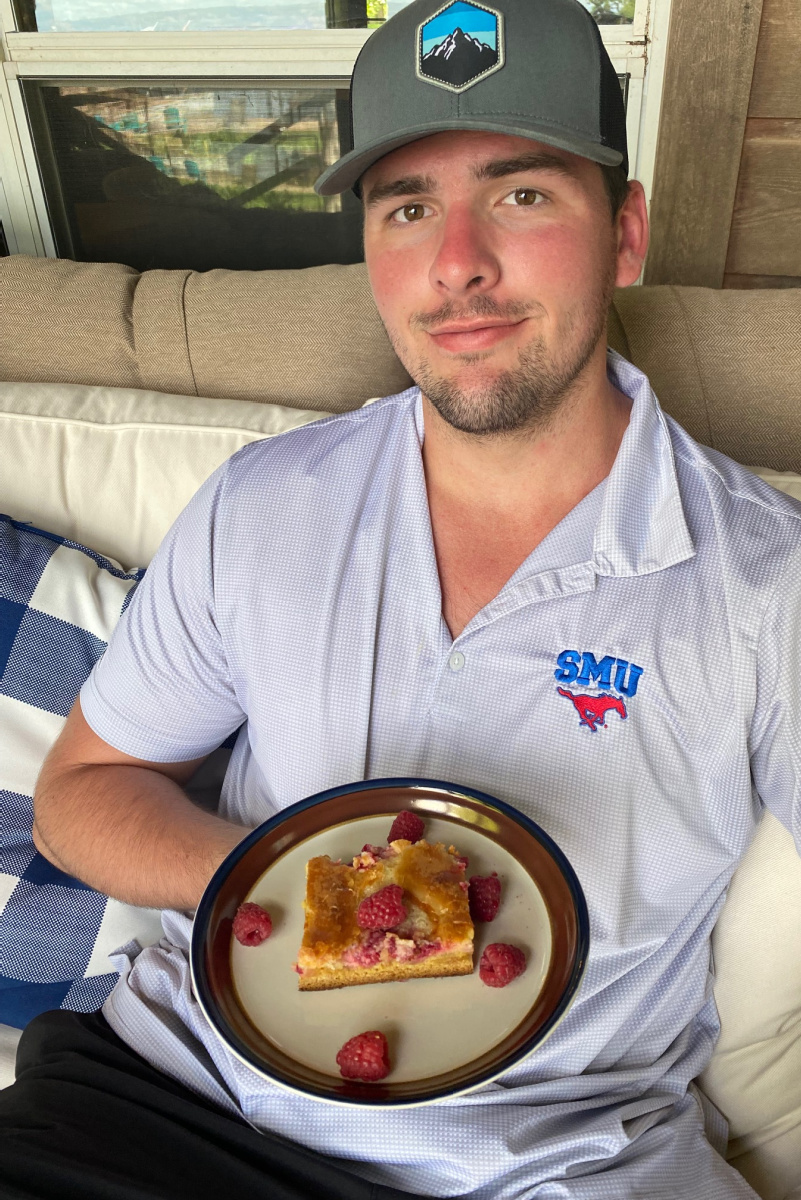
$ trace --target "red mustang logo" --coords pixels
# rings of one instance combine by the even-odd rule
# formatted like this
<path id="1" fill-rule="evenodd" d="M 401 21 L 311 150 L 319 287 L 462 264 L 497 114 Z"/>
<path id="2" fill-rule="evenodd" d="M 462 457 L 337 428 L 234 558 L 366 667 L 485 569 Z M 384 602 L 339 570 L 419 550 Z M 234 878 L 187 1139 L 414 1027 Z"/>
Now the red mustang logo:
<path id="1" fill-rule="evenodd" d="M 622 720 L 627 718 L 627 712 L 624 702 L 619 698 L 606 694 L 590 695 L 584 694 L 576 695 L 569 691 L 562 688 L 556 688 L 559 694 L 571 700 L 580 718 L 580 725 L 587 725 L 592 732 L 596 732 L 599 725 L 606 727 L 605 715 L 608 711 L 613 710 L 617 712 Z"/>

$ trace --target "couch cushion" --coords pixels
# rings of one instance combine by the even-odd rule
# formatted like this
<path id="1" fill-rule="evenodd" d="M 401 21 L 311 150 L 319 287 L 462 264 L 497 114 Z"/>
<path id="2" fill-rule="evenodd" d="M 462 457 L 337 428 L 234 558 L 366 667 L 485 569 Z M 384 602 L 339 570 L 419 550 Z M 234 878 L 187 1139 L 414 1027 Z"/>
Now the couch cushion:
<path id="1" fill-rule="evenodd" d="M 763 464 L 779 471 L 801 471 L 799 416 L 801 409 L 801 289 L 718 290 L 694 287 L 659 286 L 617 289 L 615 304 L 630 347 L 632 361 L 647 374 L 663 407 L 683 425 L 694 438 L 742 462 Z"/>
<path id="2" fill-rule="evenodd" d="M 160 936 L 159 914 L 112 900 L 56 869 L 33 847 L 32 834 L 34 785 L 44 758 L 58 734 L 80 688 L 98 658 L 143 572 L 124 572 L 118 564 L 75 544 L 0 516 L 0 1023 L 20 1027 L 39 1012 L 60 1007 L 89 1012 L 100 1006 L 116 980 L 107 954 L 133 938 L 150 941 Z"/>
<path id="3" fill-rule="evenodd" d="M 184 292 L 186 336 L 197 394 L 218 395 L 338 413 L 359 407 L 370 397 L 403 391 L 411 381 L 392 350 L 374 304 L 363 263 L 350 266 L 334 265 L 291 271 L 250 272 L 217 270 L 190 274 Z M 139 283 L 149 286 L 149 271 Z"/>
<path id="4" fill-rule="evenodd" d="M 712 1060 L 699 1081 L 704 1091 L 729 1121 L 728 1157 L 765 1200 L 783 1200 L 791 1184 L 801 1185 L 801 862 L 790 834 L 769 812 L 764 818 L 731 883 L 728 897 L 712 938 L 716 978 L 715 991 L 722 1029 Z"/>
<path id="5" fill-rule="evenodd" d="M 140 274 L 117 264 L 91 264 L 16 255 L 0 259 L 0 328 L 14 332 L 0 341 L 0 380 L 61 381 L 148 388 L 168 393 L 245 399 L 325 412 L 354 410 L 371 397 L 404 390 L 411 382 L 390 345 L 372 298 L 364 264 L 322 266 L 297 270 L 239 271 L 150 270 Z"/>
<path id="6" fill-rule="evenodd" d="M 117 264 L 79 263 L 14 255 L 0 259 L 0 329 L 0 379 L 111 384 L 130 387 L 141 386 L 130 313 L 133 295 L 139 276 L 132 268 Z"/>
<path id="7" fill-rule="evenodd" d="M 220 463 L 247 443 L 317 419 L 325 414 L 262 404 L 170 396 L 141 390 L 24 383 L 0 383 L 0 444 L 6 461 L 14 464 L 14 470 L 0 471 L 0 510 L 90 546 L 128 566 L 147 565 L 168 527 L 198 488 Z"/>
<path id="8" fill-rule="evenodd" d="M 187 270 L 158 270 L 154 269 L 139 277 L 133 296 L 132 310 L 130 315 L 135 336 L 136 354 L 141 386 L 170 394 L 193 395 L 198 393 L 188 347 L 183 303 L 186 284 L 191 271 Z M 219 394 L 226 395 L 223 389 Z"/>

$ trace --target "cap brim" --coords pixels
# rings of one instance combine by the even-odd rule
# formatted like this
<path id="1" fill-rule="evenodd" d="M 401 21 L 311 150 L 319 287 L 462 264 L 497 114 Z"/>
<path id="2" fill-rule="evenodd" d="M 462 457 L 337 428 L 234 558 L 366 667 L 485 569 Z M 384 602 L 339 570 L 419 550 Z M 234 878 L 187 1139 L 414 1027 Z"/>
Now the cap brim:
<path id="1" fill-rule="evenodd" d="M 574 131 L 563 130 L 552 125 L 534 125 L 518 126 L 505 122 L 499 123 L 479 117 L 461 117 L 452 121 L 440 120 L 401 131 L 390 138 L 383 138 L 346 154 L 324 171 L 314 184 L 314 190 L 321 195 L 335 195 L 353 187 L 370 166 L 392 151 L 417 140 L 440 132 L 466 130 L 482 131 L 523 137 L 560 148 L 603 165 L 616 166 L 624 161 L 621 152 L 577 136 Z"/>

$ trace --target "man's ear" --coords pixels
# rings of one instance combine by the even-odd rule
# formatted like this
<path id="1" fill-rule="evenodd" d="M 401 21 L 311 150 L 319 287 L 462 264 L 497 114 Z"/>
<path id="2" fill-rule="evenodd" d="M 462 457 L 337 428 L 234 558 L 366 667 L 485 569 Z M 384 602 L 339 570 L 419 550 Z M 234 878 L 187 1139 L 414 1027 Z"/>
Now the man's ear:
<path id="1" fill-rule="evenodd" d="M 634 283 L 640 276 L 649 243 L 649 225 L 645 195 L 642 184 L 636 180 L 630 180 L 628 186 L 628 194 L 616 218 L 617 264 L 615 286 L 626 287 Z"/>

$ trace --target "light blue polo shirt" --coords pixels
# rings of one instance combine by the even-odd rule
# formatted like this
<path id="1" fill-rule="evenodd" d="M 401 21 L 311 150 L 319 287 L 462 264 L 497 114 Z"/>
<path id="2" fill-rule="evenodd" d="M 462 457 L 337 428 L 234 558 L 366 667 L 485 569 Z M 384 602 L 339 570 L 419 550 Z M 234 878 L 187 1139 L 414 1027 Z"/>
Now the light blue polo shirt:
<path id="1" fill-rule="evenodd" d="M 221 1047 L 191 995 L 187 954 L 191 924 L 184 914 L 166 913 L 162 945 L 117 956 L 122 978 L 103 1010 L 116 1032 L 150 1062 L 229 1109 L 232 1094 L 248 1120 L 342 1161 L 367 1178 L 431 1197 L 621 1199 L 632 1196 L 714 1200 L 754 1195 L 710 1145 L 725 1146 L 725 1123 L 687 1087 L 708 1061 L 720 1027 L 711 991 L 710 936 L 730 879 L 766 804 L 801 842 L 801 697 L 799 691 L 801 507 L 726 458 L 697 444 L 662 412 L 643 374 L 610 350 L 610 377 L 633 401 L 630 423 L 609 476 L 563 520 L 453 642 L 444 622 L 421 457 L 423 409 L 417 388 L 242 449 L 203 486 L 168 535 L 81 697 L 84 715 L 98 735 L 125 752 L 152 761 L 181 761 L 209 753 L 241 725 L 222 799 L 222 813 L 250 825 L 315 792 L 360 779 L 410 775 L 449 780 L 485 791 L 521 808 L 561 846 L 581 879 L 590 910 L 591 948 L 584 984 L 568 1015 L 533 1057 L 478 1093 L 420 1109 L 371 1113 L 330 1105 L 268 1085 Z"/>

